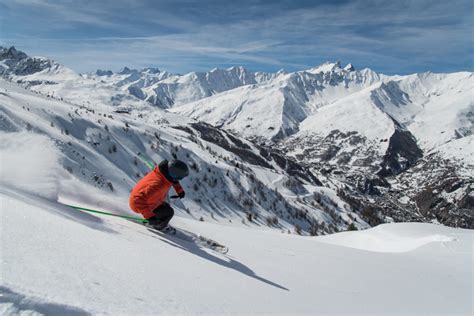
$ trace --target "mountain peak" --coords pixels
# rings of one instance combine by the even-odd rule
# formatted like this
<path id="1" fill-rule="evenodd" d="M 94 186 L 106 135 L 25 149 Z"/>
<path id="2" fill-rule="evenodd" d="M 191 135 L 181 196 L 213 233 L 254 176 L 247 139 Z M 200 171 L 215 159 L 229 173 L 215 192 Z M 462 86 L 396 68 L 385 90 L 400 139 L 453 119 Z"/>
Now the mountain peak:
<path id="1" fill-rule="evenodd" d="M 153 74 L 159 74 L 161 72 L 159 68 L 153 67 L 146 67 L 148 68 L 143 68 L 141 71 L 141 72 Z"/>
<path id="2" fill-rule="evenodd" d="M 354 66 L 350 63 L 348 64 L 344 67 L 344 70 L 349 71 L 355 71 L 355 70 Z"/>
<path id="3" fill-rule="evenodd" d="M 332 62 L 327 61 L 327 62 L 324 63 L 320 65 L 310 69 L 307 72 L 313 73 L 314 74 L 322 72 L 325 73 L 325 72 L 329 72 L 342 69 L 341 68 L 341 66 L 340 61 Z"/>
<path id="4" fill-rule="evenodd" d="M 247 72 L 247 69 L 242 66 L 234 66 L 229 68 L 226 70 L 230 71 L 242 73 Z"/>
<path id="5" fill-rule="evenodd" d="M 21 60 L 27 58 L 28 56 L 24 52 L 20 51 L 19 51 L 13 46 L 12 46 L 8 48 L 0 46 L 0 60 L 9 59 Z"/>
<path id="6" fill-rule="evenodd" d="M 123 69 L 122 67 L 122 71 L 121 69 L 118 74 L 130 74 L 134 72 L 137 72 L 137 70 L 128 68 L 126 65 Z"/>
<path id="7" fill-rule="evenodd" d="M 11 74 L 16 75 L 20 75 L 24 76 L 43 71 L 44 70 L 50 68 L 54 65 L 56 71 L 62 67 L 62 65 L 56 63 L 52 60 L 42 57 L 30 57 L 25 53 L 16 49 L 14 46 L 8 47 L 10 48 L 0 46 L 0 61 L 3 61 L 2 66 L 0 68 L 0 73 L 4 76 Z"/>

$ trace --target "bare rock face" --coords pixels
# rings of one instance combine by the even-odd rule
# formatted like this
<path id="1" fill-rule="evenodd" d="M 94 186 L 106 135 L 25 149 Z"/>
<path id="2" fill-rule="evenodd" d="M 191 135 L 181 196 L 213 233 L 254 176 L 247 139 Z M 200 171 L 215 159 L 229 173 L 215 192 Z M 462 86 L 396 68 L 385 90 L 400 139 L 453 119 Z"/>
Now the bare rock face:
<path id="1" fill-rule="evenodd" d="M 355 132 L 342 132 L 336 129 L 324 137 L 316 135 L 290 139 L 276 145 L 287 155 L 292 155 L 299 161 L 309 165 L 316 176 L 320 175 L 324 185 L 335 188 L 339 196 L 344 200 L 371 226 L 386 222 L 405 222 L 409 221 L 424 222 L 437 222 L 450 226 L 474 229 L 474 180 L 467 175 L 469 167 L 462 162 L 448 159 L 437 153 L 424 156 L 413 135 L 398 125 L 390 139 L 380 141 L 390 142 L 384 155 L 380 156 L 373 149 L 374 143 Z"/>
<path id="2" fill-rule="evenodd" d="M 29 75 L 43 70 L 51 67 L 52 65 L 50 60 L 42 58 L 33 58 L 29 57 L 24 53 L 15 49 L 13 46 L 9 48 L 0 47 L 0 60 L 9 68 L 4 68 L 0 67 L 0 72 L 2 76 L 8 76 L 9 74 L 13 74 L 19 76 Z"/>
<path id="3" fill-rule="evenodd" d="M 16 50 L 14 46 L 9 47 L 11 48 L 0 47 L 0 60 L 3 60 L 10 59 L 18 61 L 24 59 L 28 57 L 26 54 L 20 51 Z"/>
<path id="4" fill-rule="evenodd" d="M 406 170 L 411 166 L 419 159 L 423 156 L 422 150 L 418 147 L 415 139 L 411 133 L 407 131 L 399 129 L 396 129 L 389 141 L 389 146 L 386 153 L 383 158 L 383 161 L 381 165 L 381 169 L 378 173 L 381 177 L 394 176 Z"/>

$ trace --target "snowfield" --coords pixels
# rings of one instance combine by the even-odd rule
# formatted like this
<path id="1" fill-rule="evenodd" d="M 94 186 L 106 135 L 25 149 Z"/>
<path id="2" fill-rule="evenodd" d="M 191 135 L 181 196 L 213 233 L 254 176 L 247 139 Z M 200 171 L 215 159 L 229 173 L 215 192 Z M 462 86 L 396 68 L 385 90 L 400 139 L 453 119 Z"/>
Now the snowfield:
<path id="1" fill-rule="evenodd" d="M 230 250 L 225 256 L 171 236 L 157 235 L 141 225 L 119 218 L 99 216 L 74 210 L 32 194 L 11 190 L 1 187 L 1 258 L 0 312 L 4 315 L 16 314 L 77 315 L 95 314 L 126 315 L 169 314 L 250 314 L 265 313 L 293 315 L 297 314 L 392 315 L 472 315 L 473 231 L 428 224 L 388 224 L 364 231 L 317 237 L 304 237 L 273 232 L 225 226 L 176 217 L 173 222 L 179 228 L 202 234 L 226 245 Z"/>

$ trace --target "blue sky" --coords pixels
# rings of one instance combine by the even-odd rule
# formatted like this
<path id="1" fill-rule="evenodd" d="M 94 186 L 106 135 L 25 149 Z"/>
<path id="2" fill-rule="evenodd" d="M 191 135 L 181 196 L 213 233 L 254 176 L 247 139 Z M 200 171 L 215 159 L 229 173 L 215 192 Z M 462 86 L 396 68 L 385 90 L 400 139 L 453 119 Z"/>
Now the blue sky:
<path id="1" fill-rule="evenodd" d="M 253 71 L 275 71 L 283 68 L 289 71 L 311 68 L 324 62 L 340 60 L 343 64 L 351 62 L 357 68 L 369 68 L 387 74 L 405 74 L 424 71 L 449 72 L 473 69 L 473 1 L 457 0 L 401 0 L 383 1 L 377 0 L 333 1 L 261 1 L 239 0 L 234 1 L 124 0 L 0 0 L 0 45 L 7 46 L 13 45 L 29 54 L 50 57 L 79 72 L 92 71 L 99 68 L 117 70 L 125 66 L 137 68 L 154 67 L 177 73 L 209 70 L 215 67 L 222 68 L 241 65 Z"/>

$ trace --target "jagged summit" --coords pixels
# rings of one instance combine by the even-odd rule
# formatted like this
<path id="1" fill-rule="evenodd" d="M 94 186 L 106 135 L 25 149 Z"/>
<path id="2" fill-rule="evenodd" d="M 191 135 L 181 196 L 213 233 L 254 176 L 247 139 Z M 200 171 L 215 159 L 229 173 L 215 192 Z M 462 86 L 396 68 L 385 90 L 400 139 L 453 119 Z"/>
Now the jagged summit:
<path id="1" fill-rule="evenodd" d="M 31 75 L 48 69 L 54 69 L 54 71 L 60 71 L 61 65 L 53 61 L 53 60 L 41 57 L 30 57 L 25 53 L 16 49 L 14 46 L 8 48 L 4 47 L 0 47 L 0 73 L 2 76 L 17 75 L 23 76 L 27 75 Z"/>
<path id="2" fill-rule="evenodd" d="M 0 60 L 11 59 L 19 60 L 24 59 L 28 57 L 24 52 L 20 51 L 18 51 L 14 46 L 8 47 L 10 48 L 0 46 Z"/>
<path id="3" fill-rule="evenodd" d="M 332 62 L 328 61 L 324 63 L 318 66 L 317 66 L 305 71 L 307 72 L 315 74 L 321 73 L 335 72 L 339 72 L 343 71 L 350 72 L 355 71 L 355 68 L 352 63 L 348 63 L 343 69 L 340 61 Z"/>
<path id="4" fill-rule="evenodd" d="M 241 66 L 233 66 L 229 68 L 228 67 L 227 71 L 240 72 L 240 73 L 249 72 L 245 67 Z"/>
<path id="5" fill-rule="evenodd" d="M 307 71 L 307 72 L 315 74 L 323 72 L 323 73 L 341 70 L 342 69 L 341 66 L 340 61 L 332 62 L 327 61 L 327 62 L 315 67 L 308 70 Z"/>
<path id="6" fill-rule="evenodd" d="M 352 63 L 347 64 L 344 68 L 344 70 L 349 71 L 355 71 L 355 69 Z"/>
<path id="7" fill-rule="evenodd" d="M 124 67 L 117 73 L 122 75 L 127 74 L 129 74 L 134 73 L 139 71 L 135 69 L 131 69 L 126 66 Z"/>

